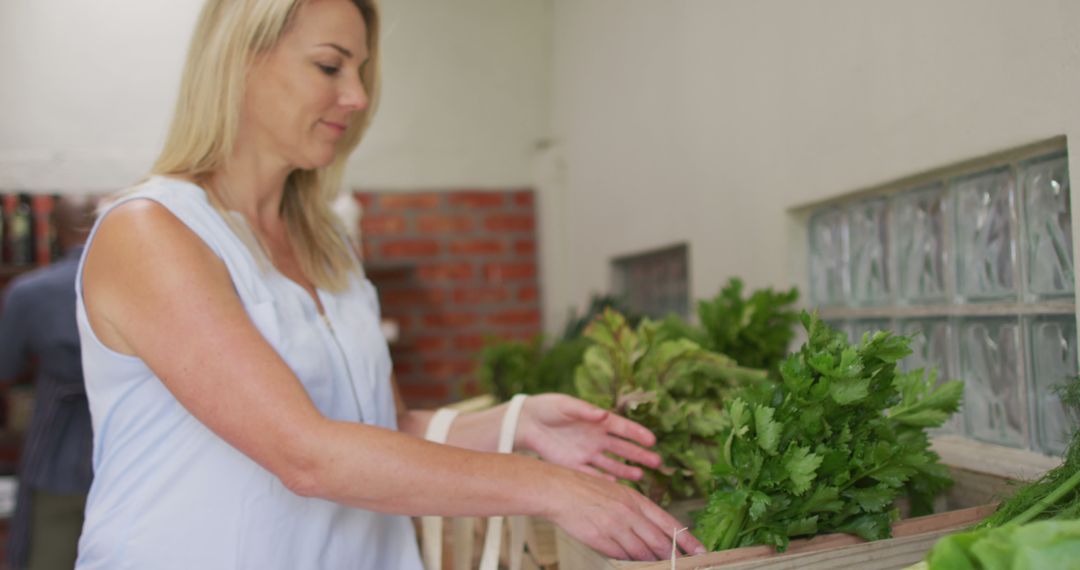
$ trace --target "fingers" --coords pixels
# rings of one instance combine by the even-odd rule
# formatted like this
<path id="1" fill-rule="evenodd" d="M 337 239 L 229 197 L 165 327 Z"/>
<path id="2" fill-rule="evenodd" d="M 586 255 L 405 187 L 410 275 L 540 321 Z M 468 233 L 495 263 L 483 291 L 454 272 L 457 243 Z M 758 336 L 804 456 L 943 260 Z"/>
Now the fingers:
<path id="1" fill-rule="evenodd" d="M 596 550 L 600 552 L 606 556 L 620 560 L 627 560 L 632 558 L 620 544 L 614 540 L 608 538 L 598 537 L 591 546 Z"/>
<path id="2" fill-rule="evenodd" d="M 648 447 L 655 445 L 656 439 L 653 433 L 643 426 L 637 423 L 617 415 L 612 414 L 608 416 L 607 424 L 608 432 L 621 438 L 635 442 L 643 446 Z"/>
<path id="3" fill-rule="evenodd" d="M 602 421 L 611 415 L 608 411 L 576 398 L 568 398 L 569 403 L 566 412 L 572 416 L 582 420 L 597 423 Z"/>
<path id="4" fill-rule="evenodd" d="M 679 534 L 676 539 L 676 542 L 683 552 L 689 555 L 696 555 L 708 553 L 708 551 L 700 541 L 688 531 L 686 531 Z"/>
<path id="5" fill-rule="evenodd" d="M 653 547 L 639 535 L 637 530 L 633 528 L 629 528 L 624 531 L 615 538 L 624 551 L 629 555 L 629 559 L 643 561 L 650 561 L 659 559 Z"/>
<path id="6" fill-rule="evenodd" d="M 685 528 L 680 522 L 668 513 L 646 499 L 642 498 L 644 503 L 642 510 L 652 523 L 661 529 L 667 529 L 667 548 L 670 549 L 671 535 L 675 530 Z M 678 534 L 676 541 L 682 552 L 689 554 L 704 554 L 706 550 L 701 542 L 687 530 Z"/>
<path id="7" fill-rule="evenodd" d="M 650 447 L 656 444 L 656 439 L 653 433 L 642 425 L 597 407 L 577 398 L 567 397 L 564 412 L 568 415 L 585 421 L 596 422 L 605 422 L 608 433 L 637 443 L 643 446 Z"/>
<path id="8" fill-rule="evenodd" d="M 609 485 L 591 477 L 573 477 L 578 483 L 567 488 L 574 491 L 565 503 L 561 503 L 553 521 L 596 550 L 610 557 L 647 561 L 667 560 L 671 554 L 673 532 L 683 527 L 679 522 L 639 493 L 621 485 Z M 677 541 L 684 552 L 698 553 L 704 550 L 694 537 L 684 532 L 678 535 Z"/>
<path id="9" fill-rule="evenodd" d="M 638 480 L 643 476 L 642 469 L 628 465 L 602 454 L 599 454 L 589 462 L 594 466 L 621 479 Z"/>
<path id="10" fill-rule="evenodd" d="M 658 468 L 661 464 L 661 458 L 658 454 L 648 450 L 626 440 L 612 437 L 607 440 L 606 445 L 606 449 L 614 454 L 627 460 L 651 468 Z"/>
<path id="11" fill-rule="evenodd" d="M 636 492 L 631 492 L 636 505 L 631 506 L 634 515 L 629 517 L 634 535 L 647 550 L 646 554 L 637 549 L 637 542 L 632 545 L 619 541 L 636 560 L 667 560 L 671 554 L 672 535 L 683 527 L 679 522 L 647 499 Z M 690 536 L 691 541 L 679 541 L 686 542 L 690 549 L 684 552 L 697 552 L 693 543 L 696 539 Z M 678 534 L 680 539 L 686 532 Z"/>
<path id="12" fill-rule="evenodd" d="M 649 524 L 640 525 L 634 528 L 634 531 L 643 543 L 647 545 L 651 554 L 658 560 L 663 560 L 669 558 L 670 554 L 671 537 L 670 532 L 666 535 L 658 528 L 649 521 L 645 521 Z"/>
<path id="13" fill-rule="evenodd" d="M 600 471 L 597 469 L 588 465 L 579 465 L 574 467 L 574 469 L 585 474 L 602 479 L 615 483 L 617 479 L 614 475 Z"/>

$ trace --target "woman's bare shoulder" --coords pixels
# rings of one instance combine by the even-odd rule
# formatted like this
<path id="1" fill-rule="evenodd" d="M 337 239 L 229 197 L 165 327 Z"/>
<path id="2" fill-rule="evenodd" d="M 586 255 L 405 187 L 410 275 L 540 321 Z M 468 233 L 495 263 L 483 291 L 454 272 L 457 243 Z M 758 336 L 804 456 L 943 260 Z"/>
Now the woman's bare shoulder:
<path id="1" fill-rule="evenodd" d="M 94 251 L 107 251 L 110 258 L 114 256 L 124 257 L 130 255 L 157 257 L 203 251 L 210 255 L 209 249 L 195 233 L 164 205 L 152 199 L 135 198 L 116 205 L 106 212 L 90 245 L 92 256 Z"/>
<path id="2" fill-rule="evenodd" d="M 123 353 L 138 352 L 130 342 L 141 321 L 154 319 L 163 314 L 187 311 L 178 301 L 195 298 L 214 298 L 227 303 L 236 296 L 226 266 L 200 238 L 165 206 L 153 200 L 131 199 L 115 206 L 106 212 L 88 247 L 82 278 L 83 296 L 91 325 L 107 346 Z"/>

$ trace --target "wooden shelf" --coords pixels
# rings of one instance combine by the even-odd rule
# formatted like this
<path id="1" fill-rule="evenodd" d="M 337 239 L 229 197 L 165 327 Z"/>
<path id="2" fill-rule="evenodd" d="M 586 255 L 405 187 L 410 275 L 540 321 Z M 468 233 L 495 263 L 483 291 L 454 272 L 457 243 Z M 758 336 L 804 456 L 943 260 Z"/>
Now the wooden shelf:
<path id="1" fill-rule="evenodd" d="M 1033 451 L 1012 448 L 981 442 L 965 437 L 953 435 L 946 435 L 932 438 L 932 450 L 940 455 L 943 463 L 969 470 L 1017 480 L 1034 480 L 1062 463 L 1062 458 L 1044 455 Z"/>

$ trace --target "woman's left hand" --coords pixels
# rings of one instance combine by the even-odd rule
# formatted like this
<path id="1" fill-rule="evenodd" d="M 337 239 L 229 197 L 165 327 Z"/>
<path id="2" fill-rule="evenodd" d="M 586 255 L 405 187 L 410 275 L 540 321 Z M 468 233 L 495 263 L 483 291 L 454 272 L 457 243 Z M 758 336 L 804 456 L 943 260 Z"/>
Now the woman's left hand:
<path id="1" fill-rule="evenodd" d="M 659 455 L 645 448 L 655 444 L 655 437 L 648 429 L 634 422 L 570 396 L 559 394 L 542 394 L 528 397 L 524 404 L 519 422 L 515 448 L 532 450 L 546 461 L 611 480 L 620 479 L 638 480 L 643 476 L 640 468 L 620 462 L 616 457 L 651 468 L 659 467 L 662 461 Z"/>

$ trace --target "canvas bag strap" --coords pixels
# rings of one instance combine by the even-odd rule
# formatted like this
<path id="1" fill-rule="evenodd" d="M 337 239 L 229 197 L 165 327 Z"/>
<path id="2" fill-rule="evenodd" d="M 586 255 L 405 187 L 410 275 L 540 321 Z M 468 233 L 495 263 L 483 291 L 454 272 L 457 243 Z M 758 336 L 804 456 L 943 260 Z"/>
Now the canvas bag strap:
<path id="1" fill-rule="evenodd" d="M 441 570 L 442 556 L 442 528 L 443 518 L 438 516 L 425 516 L 421 518 L 422 536 L 422 553 L 425 569 L 430 570 Z M 425 435 L 426 440 L 445 445 L 452 423 L 460 412 L 447 408 L 442 408 L 436 411 L 429 422 Z"/>
<path id="2" fill-rule="evenodd" d="M 501 453 L 512 453 L 518 423 L 523 405 L 527 396 L 523 394 L 518 394 L 511 399 L 503 419 L 497 450 Z M 479 570 L 497 570 L 502 537 L 503 516 L 497 516 L 488 518 L 488 526 Z M 510 570 L 520 570 L 524 546 L 525 530 L 524 517 L 513 516 L 510 522 Z"/>

